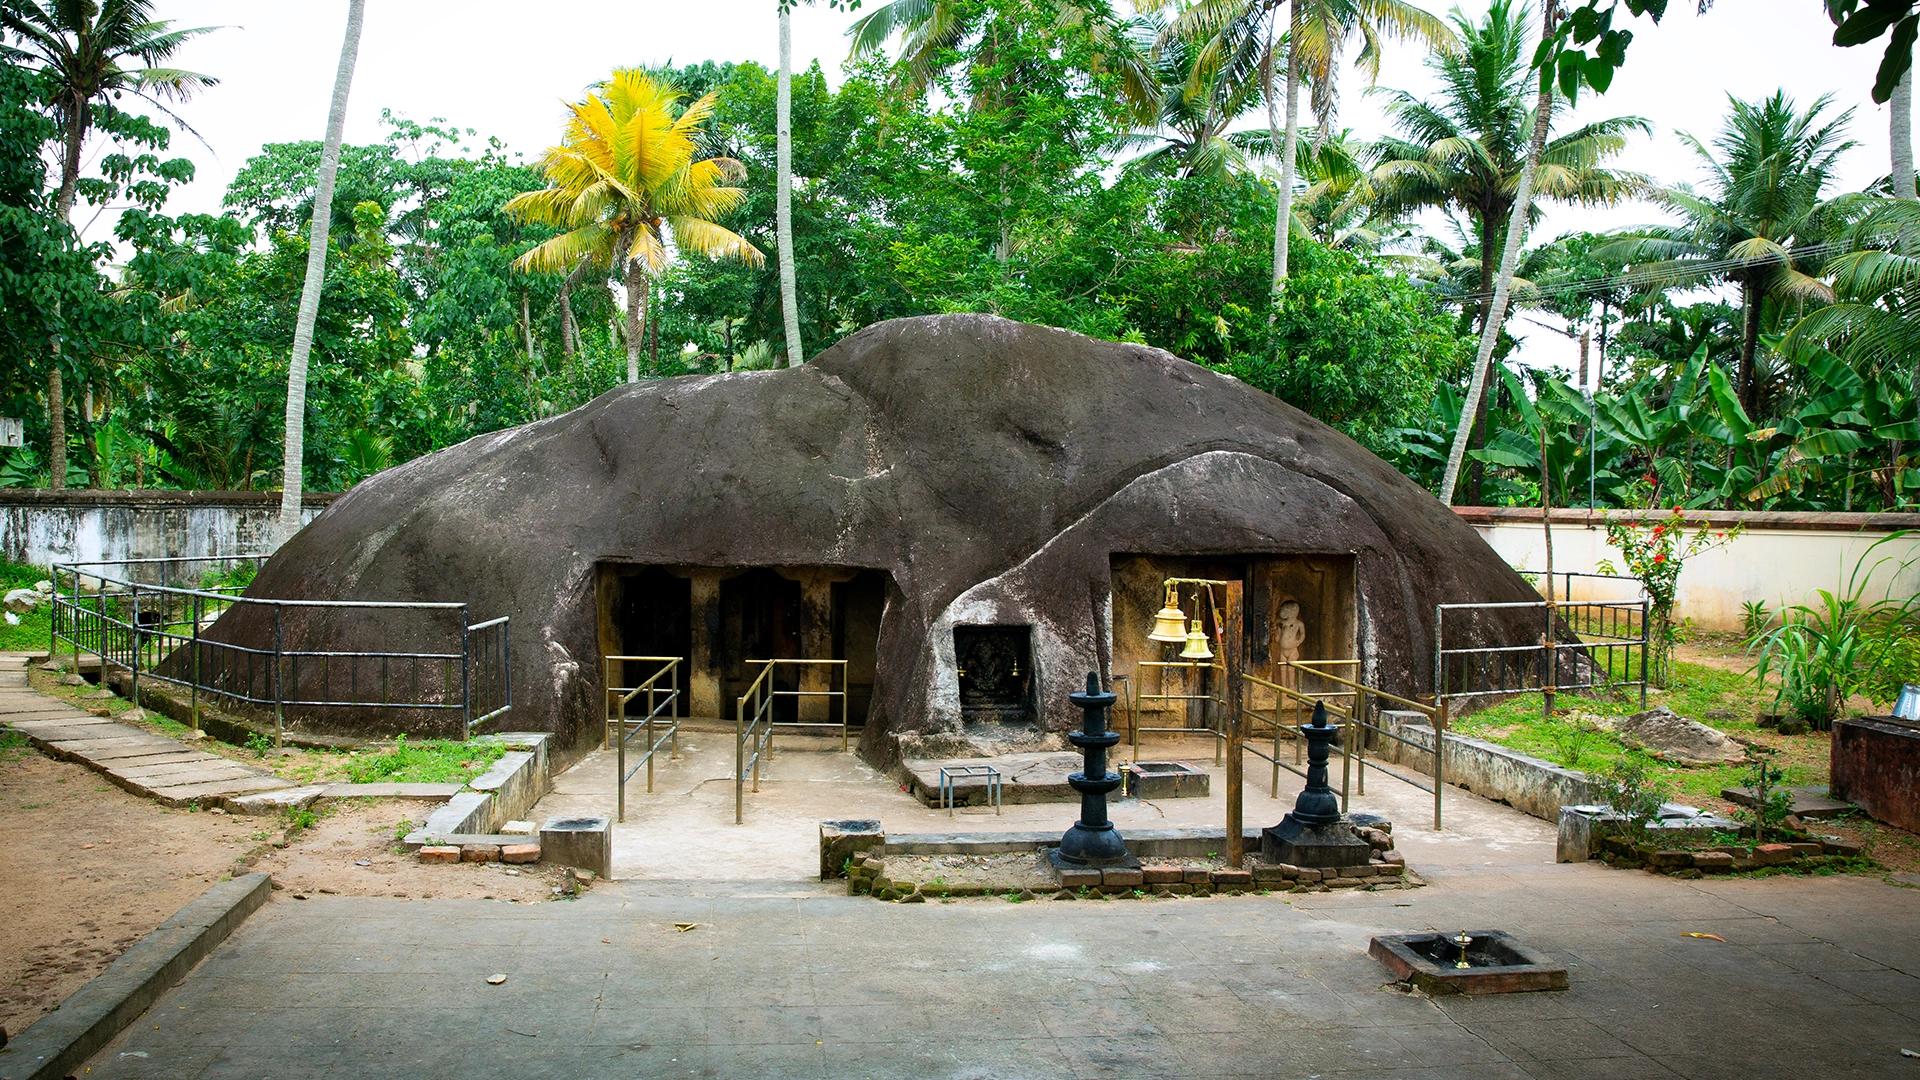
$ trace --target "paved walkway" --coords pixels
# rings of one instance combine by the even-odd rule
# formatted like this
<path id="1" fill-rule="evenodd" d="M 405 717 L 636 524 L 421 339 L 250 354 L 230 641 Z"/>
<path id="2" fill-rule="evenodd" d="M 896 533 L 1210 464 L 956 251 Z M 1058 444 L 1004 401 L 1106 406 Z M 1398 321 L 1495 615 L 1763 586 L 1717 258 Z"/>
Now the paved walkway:
<path id="1" fill-rule="evenodd" d="M 705 895 L 665 896 L 634 882 L 600 886 L 580 901 L 524 907 L 472 902 L 277 898 L 92 1063 L 91 1077 L 569 1077 L 1033 1077 L 1236 1076 L 1343 1080 L 1919 1077 L 1920 1007 L 1920 892 L 1864 877 L 1675 880 L 1599 866 L 1534 862 L 1497 869 L 1438 871 L 1416 892 L 1094 902 L 976 900 L 907 906 L 831 895 L 822 887 L 710 888 Z M 1365 944 L 1378 931 L 1505 927 L 1571 966 L 1568 992 L 1435 1001 L 1388 990 Z"/>
<path id="2" fill-rule="evenodd" d="M 643 772 L 627 785 L 627 820 L 614 828 L 614 872 L 621 879 L 674 879 L 796 881 L 818 873 L 818 822 L 846 818 L 877 819 L 891 833 L 1065 830 L 1077 814 L 1075 801 L 1007 805 L 999 816 L 984 807 L 963 808 L 953 815 L 928 807 L 851 753 L 789 749 L 786 739 L 764 772 L 760 792 L 745 795 L 745 824 L 734 825 L 733 734 L 683 731 L 679 761 L 657 760 L 654 794 L 647 794 Z M 1432 796 L 1371 769 L 1362 795 L 1355 786 L 1350 809 L 1385 815 L 1395 823 L 1396 842 L 1413 868 L 1424 873 L 1432 866 L 1499 864 L 1516 860 L 1549 861 L 1553 858 L 1555 827 L 1455 787 L 1445 790 L 1445 831 L 1432 831 Z M 1115 800 L 1110 814 L 1120 829 L 1195 825 L 1219 828 L 1224 821 L 1225 771 L 1214 765 L 1212 740 L 1161 738 L 1142 745 L 1142 760 L 1181 760 L 1211 772 L 1211 794 L 1204 798 Z M 538 820 L 576 815 L 614 816 L 615 756 L 597 749 L 555 779 L 554 788 L 531 815 Z M 1291 773 L 1280 772 L 1277 798 L 1270 791 L 1271 770 L 1249 757 L 1244 806 L 1247 825 L 1274 825 L 1291 806 L 1303 782 Z M 1124 745 L 1114 753 L 1117 763 L 1131 759 Z"/>
<path id="3" fill-rule="evenodd" d="M 228 758 L 194 749 L 183 742 L 85 712 L 28 688 L 25 655 L 0 655 L 0 722 L 21 733 L 49 756 L 80 763 L 101 773 L 116 785 L 171 806 L 290 787 L 290 782 Z"/>

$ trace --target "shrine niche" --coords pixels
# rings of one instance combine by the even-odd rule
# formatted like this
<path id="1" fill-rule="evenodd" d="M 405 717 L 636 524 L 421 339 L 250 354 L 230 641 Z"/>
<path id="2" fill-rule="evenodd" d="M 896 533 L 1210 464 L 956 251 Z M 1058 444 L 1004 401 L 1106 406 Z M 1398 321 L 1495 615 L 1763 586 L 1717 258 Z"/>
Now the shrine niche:
<path id="1" fill-rule="evenodd" d="M 1031 654 L 1031 626 L 957 626 L 953 631 L 959 699 L 962 716 L 967 721 L 991 721 L 1001 723 L 1031 723 L 1035 716 L 1032 697 L 1033 669 Z"/>

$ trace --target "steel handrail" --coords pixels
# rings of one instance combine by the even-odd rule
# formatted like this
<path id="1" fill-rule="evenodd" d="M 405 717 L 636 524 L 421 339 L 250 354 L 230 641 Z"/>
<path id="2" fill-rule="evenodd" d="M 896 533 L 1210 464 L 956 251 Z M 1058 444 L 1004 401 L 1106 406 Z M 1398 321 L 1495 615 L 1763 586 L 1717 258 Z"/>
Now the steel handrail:
<path id="1" fill-rule="evenodd" d="M 656 755 L 662 745 L 669 746 L 670 755 L 677 757 L 678 715 L 674 712 L 682 696 L 679 674 L 684 657 L 645 657 L 615 655 L 602 658 L 606 682 L 615 682 L 614 665 L 629 662 L 654 662 L 663 665 L 633 688 L 608 686 L 606 693 L 613 698 L 611 715 L 606 720 L 615 733 L 613 739 L 616 754 L 617 820 L 624 821 L 625 785 L 643 766 L 647 773 L 647 793 L 654 792 Z M 627 745 L 636 733 L 646 732 L 646 748 L 639 761 L 630 768 L 627 764 Z M 638 722 L 629 718 L 626 706 L 643 693 L 647 695 L 647 712 Z M 663 734 L 656 734 L 657 722 L 664 708 L 671 720 Z M 663 678 L 670 681 L 664 693 L 658 684 Z M 603 729 L 603 748 L 608 740 Z"/>

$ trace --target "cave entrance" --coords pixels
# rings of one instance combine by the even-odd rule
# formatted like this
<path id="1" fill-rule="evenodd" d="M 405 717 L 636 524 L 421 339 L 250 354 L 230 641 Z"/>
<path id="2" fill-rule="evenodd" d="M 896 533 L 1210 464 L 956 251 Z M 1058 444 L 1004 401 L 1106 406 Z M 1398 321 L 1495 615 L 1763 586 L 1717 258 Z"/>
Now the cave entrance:
<path id="1" fill-rule="evenodd" d="M 964 720 L 1006 723 L 1031 723 L 1036 719 L 1033 695 L 1032 627 L 1024 625 L 954 626 L 953 633 L 961 712 Z"/>
<path id="2" fill-rule="evenodd" d="M 1348 553 L 1290 555 L 1196 556 L 1124 554 L 1111 559 L 1113 672 L 1131 677 L 1130 695 L 1150 697 L 1138 705 L 1141 724 L 1202 729 L 1218 726 L 1220 708 L 1205 700 L 1152 700 L 1152 695 L 1190 695 L 1198 699 L 1221 697 L 1218 671 L 1140 667 L 1142 661 L 1178 661 L 1181 645 L 1148 641 L 1147 633 L 1164 601 L 1164 580 L 1175 577 L 1225 580 L 1239 585 L 1219 598 L 1232 609 L 1222 613 L 1226 627 L 1216 626 L 1216 615 L 1193 587 L 1181 591 L 1182 607 L 1189 619 L 1199 618 L 1209 641 L 1219 641 L 1222 628 L 1230 647 L 1236 647 L 1243 670 L 1274 681 L 1282 660 L 1351 660 L 1357 658 L 1358 607 L 1354 556 Z M 1248 702 L 1255 708 L 1271 707 L 1270 690 L 1252 694 Z"/>
<path id="3" fill-rule="evenodd" d="M 845 690 L 848 724 L 861 726 L 872 709 L 877 678 L 877 640 L 888 597 L 888 576 L 882 571 L 861 568 L 787 566 L 701 567 L 603 562 L 598 569 L 601 655 L 685 657 L 680 715 L 734 722 L 735 702 L 762 670 L 754 661 L 774 659 L 829 659 L 846 661 L 844 680 L 825 666 L 776 666 L 772 677 L 778 692 Z M 775 723 L 839 721 L 839 701 L 823 697 L 795 697 L 788 693 L 774 699 Z M 658 669 L 658 664 L 630 662 L 612 685 L 630 685 Z"/>

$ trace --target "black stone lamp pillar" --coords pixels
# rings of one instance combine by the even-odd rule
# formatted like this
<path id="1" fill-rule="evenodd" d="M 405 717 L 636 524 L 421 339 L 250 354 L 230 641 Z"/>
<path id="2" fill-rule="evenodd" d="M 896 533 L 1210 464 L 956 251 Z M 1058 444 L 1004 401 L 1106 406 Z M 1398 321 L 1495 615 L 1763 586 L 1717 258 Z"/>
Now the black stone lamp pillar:
<path id="1" fill-rule="evenodd" d="M 1084 751 L 1084 770 L 1069 775 L 1068 782 L 1082 797 L 1081 818 L 1065 834 L 1059 847 L 1048 852 L 1055 865 L 1077 868 L 1128 866 L 1137 864 L 1128 854 L 1124 840 L 1108 818 L 1107 796 L 1121 785 L 1120 775 L 1107 769 L 1107 750 L 1118 743 L 1120 735 L 1107 727 L 1107 713 L 1117 699 L 1115 694 L 1101 691 L 1096 674 L 1089 671 L 1085 691 L 1069 694 L 1070 700 L 1084 712 L 1082 731 L 1068 733 L 1069 740 Z"/>
<path id="2" fill-rule="evenodd" d="M 1334 867 L 1367 865 L 1371 847 L 1341 815 L 1338 796 L 1328 783 L 1331 744 L 1339 736 L 1340 726 L 1331 723 L 1323 703 L 1317 703 L 1310 723 L 1300 728 L 1307 741 L 1307 781 L 1293 808 L 1278 825 L 1262 830 L 1262 856 L 1266 861 L 1306 867 Z"/>

